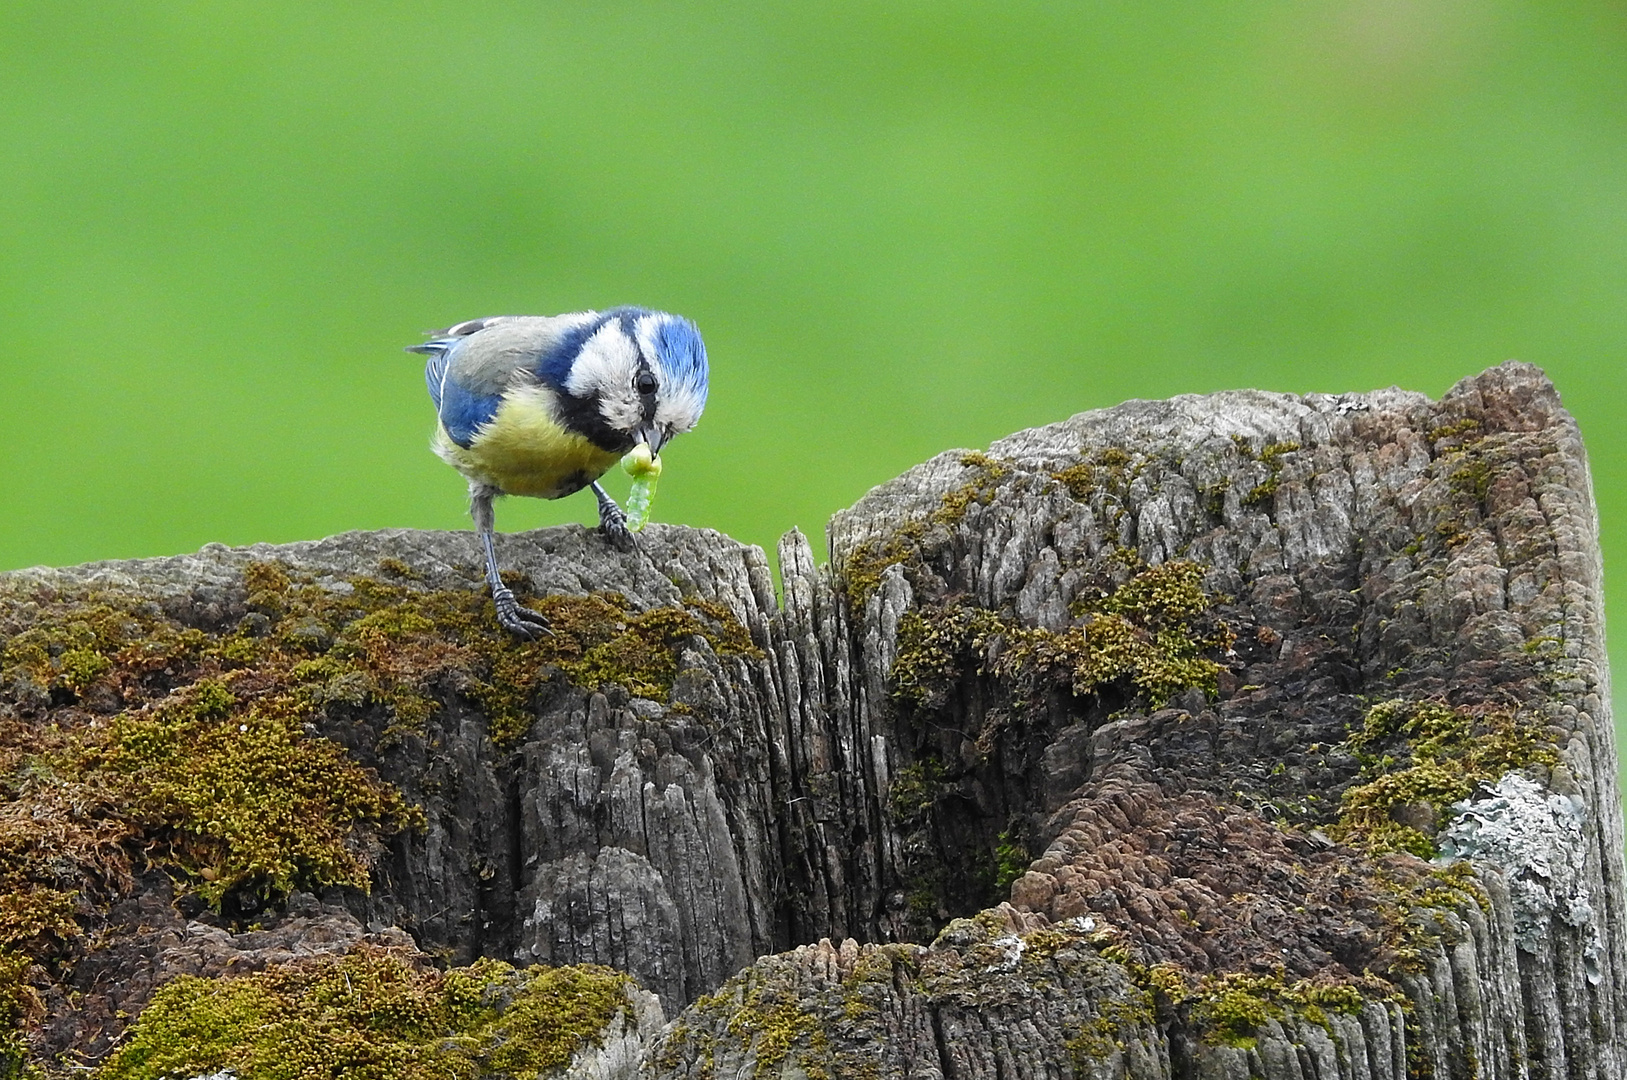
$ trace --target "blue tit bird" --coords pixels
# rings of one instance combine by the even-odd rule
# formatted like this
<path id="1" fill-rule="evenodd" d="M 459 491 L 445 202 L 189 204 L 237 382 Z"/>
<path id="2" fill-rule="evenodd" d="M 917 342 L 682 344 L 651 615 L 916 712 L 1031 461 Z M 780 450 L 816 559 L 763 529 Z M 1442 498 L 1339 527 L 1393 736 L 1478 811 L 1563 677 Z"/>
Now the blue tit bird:
<path id="1" fill-rule="evenodd" d="M 708 393 L 708 361 L 696 325 L 680 316 L 634 307 L 551 316 L 494 316 L 460 323 L 407 350 L 428 355 L 424 376 L 439 419 L 431 448 L 468 480 L 472 515 L 484 549 L 486 574 L 500 624 L 527 640 L 549 631 L 543 615 L 520 606 L 499 575 L 493 540 L 495 498 L 503 494 L 558 499 L 589 487 L 598 499 L 599 529 L 621 548 L 633 545 L 623 512 L 596 481 L 625 454 L 643 444 L 653 457 L 672 437 L 696 427 Z"/>

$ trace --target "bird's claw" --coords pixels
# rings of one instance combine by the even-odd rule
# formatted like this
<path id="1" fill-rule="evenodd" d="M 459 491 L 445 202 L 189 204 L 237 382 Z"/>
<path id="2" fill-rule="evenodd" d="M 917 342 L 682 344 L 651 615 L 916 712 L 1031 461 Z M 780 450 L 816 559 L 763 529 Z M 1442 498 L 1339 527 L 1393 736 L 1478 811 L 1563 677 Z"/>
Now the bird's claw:
<path id="1" fill-rule="evenodd" d="M 625 513 L 618 507 L 612 504 L 601 507 L 599 528 L 609 542 L 620 550 L 627 551 L 632 550 L 636 544 L 634 536 L 627 526 Z"/>
<path id="2" fill-rule="evenodd" d="M 553 636 L 547 618 L 540 613 L 520 605 L 510 590 L 506 588 L 492 592 L 497 620 L 506 630 L 525 640 L 533 640 L 542 635 Z"/>

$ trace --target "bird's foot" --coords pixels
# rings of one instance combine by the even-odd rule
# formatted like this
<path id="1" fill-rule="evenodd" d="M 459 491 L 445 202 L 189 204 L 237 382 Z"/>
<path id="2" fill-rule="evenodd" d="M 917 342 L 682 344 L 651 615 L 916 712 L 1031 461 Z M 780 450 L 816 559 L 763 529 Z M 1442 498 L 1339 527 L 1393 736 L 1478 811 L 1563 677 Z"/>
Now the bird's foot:
<path id="1" fill-rule="evenodd" d="M 612 502 L 600 506 L 600 517 L 599 530 L 613 546 L 624 551 L 631 551 L 636 545 L 634 536 L 627 526 L 626 514 Z"/>
<path id="2" fill-rule="evenodd" d="M 512 591 L 505 587 L 493 590 L 493 599 L 498 622 L 507 630 L 524 640 L 533 640 L 542 635 L 552 635 L 547 618 L 540 613 L 522 606 L 517 601 Z"/>

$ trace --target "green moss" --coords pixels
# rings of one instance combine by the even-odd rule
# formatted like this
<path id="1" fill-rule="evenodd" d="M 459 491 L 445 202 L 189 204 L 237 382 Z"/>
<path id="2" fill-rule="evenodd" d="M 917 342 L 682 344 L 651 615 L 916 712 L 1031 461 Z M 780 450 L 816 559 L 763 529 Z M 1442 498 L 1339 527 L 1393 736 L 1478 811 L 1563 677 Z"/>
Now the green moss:
<path id="1" fill-rule="evenodd" d="M 436 707 L 429 688 L 452 681 L 482 707 L 495 742 L 507 746 L 522 737 L 534 719 L 533 700 L 550 667 L 557 667 L 575 684 L 597 690 L 616 683 L 635 695 L 665 702 L 677 673 L 677 649 L 691 637 L 705 638 L 718 655 L 760 657 L 747 632 L 725 607 L 698 599 L 634 614 L 624 595 L 545 596 L 529 602 L 550 621 L 551 634 L 527 643 L 502 630 L 490 616 L 490 600 L 477 590 L 424 591 L 369 579 L 352 579 L 353 593 L 336 596 L 313 586 L 287 586 L 276 606 L 284 610 L 278 627 L 308 623 L 335 628 L 325 667 L 304 669 L 309 675 L 324 678 L 330 690 L 390 705 L 401 731 L 419 729 Z"/>
<path id="2" fill-rule="evenodd" d="M 1461 463 L 1448 475 L 1448 484 L 1454 492 L 1471 497 L 1477 501 L 1484 500 L 1493 478 L 1491 462 L 1484 457 L 1465 455 Z"/>
<path id="3" fill-rule="evenodd" d="M 1429 884 L 1418 894 L 1418 898 L 1424 906 L 1453 909 L 1472 903 L 1488 914 L 1491 909 L 1490 897 L 1475 879 L 1473 864 L 1466 860 L 1460 860 L 1444 866 L 1431 866 L 1429 873 Z"/>
<path id="4" fill-rule="evenodd" d="M 1239 972 L 1198 975 L 1170 962 L 1148 966 L 1137 959 L 1137 950 L 1110 928 L 1093 933 L 1088 939 L 1104 959 L 1123 966 L 1132 985 L 1131 994 L 1100 1005 L 1097 1017 L 1088 1023 L 1067 1044 L 1076 1064 L 1097 1062 L 1125 1046 L 1125 1034 L 1132 1028 L 1148 1029 L 1181 1016 L 1209 1044 L 1252 1049 L 1261 1028 L 1292 1013 L 1328 1028 L 1328 1013 L 1359 1013 L 1370 1000 L 1395 999 L 1399 994 L 1388 982 L 1365 976 L 1344 981 L 1288 979 L 1283 969 L 1263 974 Z"/>
<path id="5" fill-rule="evenodd" d="M 926 759 L 901 769 L 893 778 L 888 791 L 888 804 L 896 821 L 905 823 L 917 820 L 929 811 L 944 788 L 942 765 L 935 759 Z"/>
<path id="6" fill-rule="evenodd" d="M 918 540 L 921 530 L 907 523 L 898 535 L 869 541 L 850 552 L 842 562 L 840 573 L 842 586 L 853 609 L 859 609 L 879 587 L 883 573 L 891 566 L 906 562 L 915 552 L 914 541 Z"/>
<path id="7" fill-rule="evenodd" d="M 1293 441 L 1285 441 L 1281 442 L 1273 441 L 1263 447 L 1259 455 L 1259 461 L 1275 469 L 1281 468 L 1280 459 L 1290 453 L 1296 452 L 1302 449 L 1301 444 Z"/>
<path id="8" fill-rule="evenodd" d="M 1466 417 L 1455 421 L 1449 422 L 1438 425 L 1429 431 L 1427 437 L 1432 442 L 1464 436 L 1469 436 L 1479 430 L 1480 424 L 1478 420 Z"/>
<path id="9" fill-rule="evenodd" d="M 100 777 L 85 783 L 75 772 L 77 747 L 72 730 L 56 724 L 30 724 L 15 716 L 0 717 L 0 785 L 4 790 L 6 813 L 0 813 L 0 1076 L 20 1051 L 18 1027 L 43 1015 L 43 991 L 62 977 L 86 943 L 78 918 L 90 910 L 90 901 L 129 880 L 129 854 L 125 848 L 134 828 L 114 816 L 121 808 L 117 790 Z M 86 873 L 94 875 L 102 890 L 88 897 L 82 892 Z"/>
<path id="10" fill-rule="evenodd" d="M 0 623 L 7 639 L 0 649 L 0 673 L 8 683 L 20 679 L 50 691 L 66 691 L 71 701 L 86 692 L 95 683 L 111 680 L 110 675 L 129 673 L 144 676 L 196 660 L 207 638 L 201 631 L 176 625 L 157 613 L 95 594 L 82 598 L 44 594 L 34 601 L 42 616 L 19 624 L 11 617 Z"/>
<path id="11" fill-rule="evenodd" d="M 809 1078 L 829 1075 L 821 1062 L 829 1057 L 829 1045 L 819 1018 L 804 1008 L 791 990 L 765 983 L 756 971 L 749 969 L 712 994 L 699 998 L 693 1007 L 696 1012 L 711 1019 L 714 1026 L 737 1041 L 741 1050 L 749 1052 L 755 1061 L 754 1076 L 780 1073 L 780 1066 L 791 1058 Z M 704 1056 L 710 1058 L 710 1047 L 701 1046 Z M 705 1036 L 688 1036 L 705 1043 Z"/>
<path id="12" fill-rule="evenodd" d="M 249 607 L 273 618 L 279 618 L 284 610 L 284 598 L 294 584 L 281 564 L 269 561 L 255 561 L 246 566 L 243 573 L 246 601 Z"/>
<path id="13" fill-rule="evenodd" d="M 1046 928 L 1022 933 L 1021 938 L 1024 947 L 1021 955 L 1022 963 L 1029 965 L 1045 963 L 1063 950 L 1080 944 L 1079 934 L 1051 928 Z"/>
<path id="14" fill-rule="evenodd" d="M 1000 483 L 1011 474 L 1012 466 L 977 452 L 963 454 L 959 464 L 972 471 L 968 481 L 942 497 L 938 506 L 924 516 L 904 522 L 890 534 L 872 539 L 849 552 L 842 561 L 839 574 L 842 587 L 852 608 L 860 609 L 880 585 L 881 577 L 888 567 L 908 563 L 919 557 L 922 545 L 933 528 L 951 527 L 959 523 L 973 504 L 986 505 L 992 501 Z"/>
<path id="15" fill-rule="evenodd" d="M 1426 955 L 1439 949 L 1444 931 L 1435 915 L 1438 910 L 1465 912 L 1476 907 L 1483 913 L 1490 911 L 1490 896 L 1476 880 L 1470 862 L 1460 861 L 1444 866 L 1431 866 L 1424 872 L 1403 873 L 1394 862 L 1383 866 L 1372 874 L 1372 880 L 1387 897 L 1387 902 L 1377 908 L 1388 955 L 1387 972 L 1417 975 L 1427 971 Z"/>
<path id="16" fill-rule="evenodd" d="M 1076 500 L 1087 501 L 1099 492 L 1119 496 L 1124 494 L 1129 482 L 1141 471 L 1133 465 L 1134 459 L 1129 452 L 1119 447 L 1107 447 L 1094 452 L 1078 463 L 1051 473 L 1052 478 L 1060 482 Z"/>
<path id="17" fill-rule="evenodd" d="M 381 835 L 423 823 L 422 813 L 404 802 L 397 790 L 351 760 L 340 745 L 302 731 L 308 711 L 295 694 L 273 691 L 240 701 L 221 681 L 204 679 L 156 710 L 117 717 L 103 745 L 87 750 L 87 768 L 106 770 L 124 796 L 126 814 L 156 840 L 147 854 L 196 876 L 199 893 L 213 903 L 235 889 L 252 888 L 264 895 L 284 895 L 294 889 L 339 884 L 368 889 L 368 866 L 356 851 L 355 834 L 364 826 Z"/>
<path id="18" fill-rule="evenodd" d="M 1079 1031 L 1065 1042 L 1065 1046 L 1076 1073 L 1085 1077 L 1097 1074 L 1099 1064 L 1127 1048 L 1128 1038 L 1149 1027 L 1153 1021 L 1152 1008 L 1144 993 L 1132 987 L 1133 998 L 1129 1000 L 1107 999 L 1099 1003 L 1095 1017 L 1082 1024 Z"/>
<path id="19" fill-rule="evenodd" d="M 524 974 L 525 981 L 501 1015 L 484 1031 L 464 1036 L 478 1047 L 490 1043 L 491 1049 L 476 1055 L 486 1069 L 523 1080 L 565 1066 L 577 1050 L 598 1041 L 601 1032 L 619 1010 L 625 1007 L 629 980 L 625 975 L 604 967 L 581 966 L 557 968 L 534 967 Z"/>
<path id="20" fill-rule="evenodd" d="M 1185 1003 L 1193 996 L 1186 972 L 1175 963 L 1165 962 L 1147 967 L 1139 980 L 1160 1006 L 1173 1008 Z"/>
<path id="21" fill-rule="evenodd" d="M 1284 1016 L 1282 1008 L 1271 997 L 1274 981 L 1238 973 L 1225 975 L 1210 981 L 1198 997 L 1192 1013 L 1194 1022 L 1200 1027 L 1204 1041 L 1212 1044 L 1244 1048 L 1255 1047 L 1257 1031 L 1270 1020 Z"/>
<path id="22" fill-rule="evenodd" d="M 1250 490 L 1242 499 L 1243 506 L 1258 507 L 1272 500 L 1280 484 L 1280 474 L 1273 472 L 1267 479 Z"/>
<path id="23" fill-rule="evenodd" d="M 410 964 L 390 951 L 361 945 L 346 955 L 292 963 L 238 978 L 210 979 L 182 976 L 161 987 L 131 1029 L 126 1043 L 95 1073 L 97 1080 L 154 1080 L 226 1070 L 257 1080 L 286 1080 L 316 1076 L 342 1076 L 356 1080 L 460 1080 L 492 1074 L 527 1080 L 562 1068 L 577 1050 L 593 1044 L 626 1000 L 627 977 L 608 969 L 592 967 L 515 969 L 494 959 L 444 973 Z"/>
<path id="24" fill-rule="evenodd" d="M 94 683 L 96 679 L 111 670 L 113 662 L 105 656 L 91 648 L 79 648 L 64 652 L 58 662 L 58 675 L 60 683 L 77 694 L 82 693 Z"/>
<path id="25" fill-rule="evenodd" d="M 25 1026 L 43 1018 L 45 1009 L 41 996 L 29 982 L 29 973 L 33 963 L 27 955 L 0 948 L 0 1077 L 33 1077 L 39 1075 L 27 1067 L 27 1045 L 21 1033 Z"/>
<path id="26" fill-rule="evenodd" d="M 1096 482 L 1096 468 L 1088 462 L 1081 462 L 1052 473 L 1052 477 L 1062 483 L 1076 499 L 1086 500 L 1094 493 Z"/>
<path id="27" fill-rule="evenodd" d="M 677 675 L 677 647 L 691 638 L 704 637 L 720 655 L 762 658 L 742 625 L 722 606 L 693 600 L 681 608 L 660 608 L 624 618 L 613 635 L 589 647 L 576 659 L 561 659 L 560 664 L 575 683 L 596 690 L 611 684 L 622 684 L 635 696 L 664 701 Z"/>
<path id="28" fill-rule="evenodd" d="M 1175 560 L 1151 567 L 1142 564 L 1133 577 L 1109 595 L 1085 606 L 1084 610 L 1094 609 L 1131 618 L 1149 625 L 1168 626 L 1188 621 L 1205 611 L 1212 602 L 1202 589 L 1203 569 L 1199 564 L 1184 560 Z"/>
<path id="29" fill-rule="evenodd" d="M 890 566 L 903 565 L 907 572 L 921 559 L 924 549 L 947 529 L 958 524 L 973 505 L 990 505 L 1000 487 L 1016 473 L 1016 465 L 975 452 L 962 455 L 959 463 L 970 471 L 967 481 L 943 496 L 932 511 L 904 522 L 884 536 L 874 537 L 844 555 L 838 577 L 852 607 L 861 607 L 879 586 L 883 574 Z M 1088 500 L 1100 492 L 1122 499 L 1131 483 L 1150 459 L 1137 459 L 1120 447 L 1108 447 L 1094 452 L 1079 462 L 1048 474 L 1079 500 Z"/>
<path id="30" fill-rule="evenodd" d="M 1267 479 L 1252 489 L 1241 501 L 1247 506 L 1259 506 L 1270 500 L 1275 494 L 1279 486 L 1284 465 L 1283 456 L 1298 451 L 1302 448 L 1298 442 L 1274 442 L 1264 445 L 1258 455 L 1258 460 L 1268 467 Z"/>
<path id="31" fill-rule="evenodd" d="M 797 1042 L 817 1036 L 822 1038 L 817 1018 L 802 1009 L 795 1000 L 787 998 L 768 1003 L 756 998 L 744 1002 L 726 1024 L 726 1031 L 740 1040 L 742 1045 L 753 1049 L 756 1060 L 756 1074 L 760 1075 L 773 1069 L 783 1061 Z"/>
<path id="32" fill-rule="evenodd" d="M 384 557 L 378 562 L 379 572 L 389 577 L 413 580 L 421 579 L 422 575 L 413 570 L 406 562 L 394 557 Z"/>
<path id="33" fill-rule="evenodd" d="M 900 618 L 897 634 L 897 651 L 891 673 L 893 694 L 896 700 L 924 705 L 934 692 L 957 679 L 964 670 L 978 663 L 991 636 L 1019 630 L 993 611 L 966 605 L 951 605 L 944 608 L 908 611 Z"/>
<path id="34" fill-rule="evenodd" d="M 1562 654 L 1564 642 L 1562 638 L 1548 635 L 1540 635 L 1530 639 L 1522 645 L 1522 650 L 1526 655 L 1550 658 L 1556 658 Z"/>
<path id="35" fill-rule="evenodd" d="M 332 630 L 332 643 L 322 655 L 327 664 L 302 669 L 304 676 L 325 681 L 328 690 L 390 705 L 403 731 L 420 727 L 436 707 L 429 688 L 452 681 L 483 708 L 494 740 L 505 746 L 522 737 L 533 719 L 533 699 L 550 666 L 558 668 L 575 684 L 594 690 L 618 683 L 635 695 L 665 702 L 677 674 L 677 649 L 692 637 L 704 638 L 720 656 L 761 657 L 744 626 L 723 606 L 698 599 L 634 614 L 624 595 L 544 596 L 528 602 L 548 619 L 553 633 L 527 643 L 502 630 L 490 616 L 490 599 L 478 590 L 426 591 L 371 579 L 352 579 L 350 594 L 334 594 L 313 585 L 297 585 L 275 568 L 249 575 L 260 603 L 281 613 L 278 629 L 315 625 Z"/>
<path id="36" fill-rule="evenodd" d="M 1329 1013 L 1358 1014 L 1364 1009 L 1368 999 L 1356 986 L 1342 983 L 1317 983 L 1302 981 L 1290 985 L 1283 990 L 1282 999 L 1293 1007 L 1295 1012 L 1333 1034 Z M 1394 996 L 1393 990 L 1386 996 Z"/>
<path id="37" fill-rule="evenodd" d="M 1195 985 L 1185 984 L 1179 1003 L 1190 1005 L 1190 1017 L 1207 1043 L 1244 1048 L 1253 1048 L 1259 1030 L 1272 1019 L 1281 1020 L 1291 1012 L 1329 1029 L 1328 1013 L 1359 1014 L 1369 1000 L 1396 997 L 1394 988 L 1369 978 L 1354 982 L 1288 980 L 1281 969 L 1269 974 L 1231 973 L 1205 975 Z"/>
<path id="38" fill-rule="evenodd" d="M 1435 531 L 1448 551 L 1454 549 L 1471 540 L 1472 535 L 1464 530 L 1462 523 L 1455 520 L 1448 520 L 1437 525 Z"/>
<path id="39" fill-rule="evenodd" d="M 1405 1046 L 1406 1074 L 1407 1080 L 1435 1080 L 1433 1061 L 1427 1054 L 1422 1029 L 1416 1018 L 1416 1011 L 1408 1009 L 1403 1024 L 1403 1035 Z M 1469 1075 L 1478 1077 L 1478 1073 Z"/>
<path id="40" fill-rule="evenodd" d="M 965 672 L 978 671 L 993 675 L 1019 697 L 1030 696 L 1042 686 L 1062 681 L 1075 695 L 1087 695 L 1110 683 L 1127 683 L 1156 708 L 1182 689 L 1197 688 L 1215 694 L 1220 666 L 1203 654 L 1225 648 L 1232 638 L 1223 625 L 1201 630 L 1196 621 L 1211 603 L 1201 589 L 1202 569 L 1192 562 L 1176 561 L 1143 570 L 1110 594 L 1080 606 L 1079 613 L 1088 621 L 1060 632 L 1024 627 L 992 611 L 960 604 L 908 612 L 899 621 L 898 650 L 891 674 L 895 699 L 914 705 L 930 705 Z M 984 663 L 991 643 L 998 636 L 1003 644 L 993 664 Z"/>
<path id="41" fill-rule="evenodd" d="M 1230 489 L 1231 480 L 1229 476 L 1224 476 L 1212 484 L 1201 486 L 1197 490 L 1202 504 L 1209 515 L 1218 518 L 1224 515 L 1225 495 Z"/>
<path id="42" fill-rule="evenodd" d="M 931 516 L 932 524 L 949 525 L 959 522 L 973 503 L 987 505 L 993 500 L 998 484 L 1011 474 L 1011 466 L 979 452 L 969 452 L 960 458 L 960 465 L 974 471 L 969 481 L 943 497 L 940 506 Z"/>
<path id="43" fill-rule="evenodd" d="M 1014 881 L 1026 872 L 1032 860 L 1025 846 L 1013 834 L 1011 830 L 1000 833 L 994 852 L 994 860 L 996 872 L 995 885 L 998 890 L 1007 890 Z"/>
<path id="44" fill-rule="evenodd" d="M 1127 469 L 1133 460 L 1129 452 L 1119 447 L 1108 447 L 1099 451 L 1096 456 L 1097 463 L 1106 469 Z"/>
<path id="45" fill-rule="evenodd" d="M 1329 829 L 1329 836 L 1375 851 L 1406 851 L 1427 859 L 1436 853 L 1433 835 L 1397 819 L 1418 817 L 1408 807 L 1429 807 L 1438 823 L 1447 820 L 1453 804 L 1467 798 L 1481 782 L 1491 783 L 1508 772 L 1536 765 L 1552 766 L 1560 760 L 1541 725 L 1502 708 L 1455 708 L 1436 701 L 1408 702 L 1397 699 L 1374 705 L 1365 716 L 1362 731 L 1353 734 L 1345 744 L 1363 765 L 1363 781 L 1343 792 L 1338 820 Z"/>
<path id="46" fill-rule="evenodd" d="M 941 866 L 934 864 L 919 869 L 906 881 L 906 909 L 913 922 L 928 926 L 937 922 L 948 909 L 947 896 L 947 878 Z"/>
<path id="47" fill-rule="evenodd" d="M 1150 1024 L 1155 1016 L 1184 1015 L 1206 1043 L 1244 1048 L 1254 1047 L 1259 1029 L 1272 1019 L 1282 1019 L 1291 1012 L 1331 1030 L 1328 1013 L 1359 1013 L 1369 1000 L 1401 1000 L 1400 992 L 1386 980 L 1364 974 L 1342 980 L 1320 977 L 1309 980 L 1288 978 L 1284 968 L 1267 973 L 1231 972 L 1198 975 L 1170 962 L 1148 966 L 1139 960 L 1135 949 L 1119 936 L 1119 932 L 1109 928 L 1092 934 L 1090 940 L 1104 959 L 1121 964 L 1146 1003 L 1138 1020 Z"/>
<path id="48" fill-rule="evenodd" d="M 660 1049 L 653 1059 L 658 1070 L 663 1073 L 673 1073 L 681 1065 L 683 1051 L 691 1039 L 691 1032 L 682 1019 L 677 1019 L 660 1037 Z"/>

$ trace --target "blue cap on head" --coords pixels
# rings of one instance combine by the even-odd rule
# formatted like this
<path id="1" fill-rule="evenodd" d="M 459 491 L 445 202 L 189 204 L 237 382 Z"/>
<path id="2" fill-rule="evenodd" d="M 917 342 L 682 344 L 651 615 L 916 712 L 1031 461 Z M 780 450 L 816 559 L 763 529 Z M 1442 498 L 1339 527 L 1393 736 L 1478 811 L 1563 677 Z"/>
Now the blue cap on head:
<path id="1" fill-rule="evenodd" d="M 662 313 L 653 338 L 660 361 L 671 379 L 680 387 L 687 390 L 695 396 L 698 405 L 703 406 L 707 397 L 709 371 L 706 350 L 698 330 L 692 322 L 680 316 Z"/>

